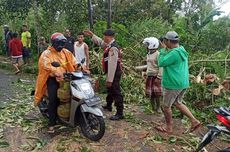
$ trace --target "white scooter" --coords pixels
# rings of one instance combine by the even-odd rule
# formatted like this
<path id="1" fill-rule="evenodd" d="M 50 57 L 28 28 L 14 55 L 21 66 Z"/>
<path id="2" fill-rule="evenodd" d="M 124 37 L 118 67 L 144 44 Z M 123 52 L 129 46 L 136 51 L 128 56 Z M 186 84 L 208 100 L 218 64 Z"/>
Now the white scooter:
<path id="1" fill-rule="evenodd" d="M 65 73 L 64 76 L 64 80 L 69 82 L 70 84 L 71 95 L 70 104 L 70 115 L 69 120 L 61 119 L 63 118 L 59 117 L 60 121 L 65 124 L 72 127 L 77 127 L 75 126 L 79 125 L 84 136 L 91 140 L 96 141 L 100 140 L 103 136 L 105 132 L 105 123 L 103 118 L 103 114 L 99 107 L 100 102 L 101 104 L 101 99 L 95 95 L 89 76 L 81 71 L 77 71 L 75 72 Z M 48 117 L 48 111 L 47 106 L 49 101 L 48 97 L 44 96 L 39 106 L 40 111 L 42 115 Z M 61 66 L 60 63 L 56 62 L 51 62 L 52 66 L 57 67 L 57 68 Z M 82 64 L 84 63 L 84 59 L 81 63 Z M 80 63 L 79 66 L 81 66 Z"/>

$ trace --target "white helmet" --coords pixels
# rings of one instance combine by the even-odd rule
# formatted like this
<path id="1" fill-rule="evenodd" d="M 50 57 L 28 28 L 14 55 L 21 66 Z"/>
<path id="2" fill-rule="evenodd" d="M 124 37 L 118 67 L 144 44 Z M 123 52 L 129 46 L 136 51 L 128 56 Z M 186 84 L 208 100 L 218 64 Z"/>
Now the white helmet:
<path id="1" fill-rule="evenodd" d="M 157 38 L 153 37 L 147 37 L 149 38 L 145 38 L 143 42 L 143 44 L 147 45 L 148 49 L 157 49 L 159 46 L 159 40 Z"/>

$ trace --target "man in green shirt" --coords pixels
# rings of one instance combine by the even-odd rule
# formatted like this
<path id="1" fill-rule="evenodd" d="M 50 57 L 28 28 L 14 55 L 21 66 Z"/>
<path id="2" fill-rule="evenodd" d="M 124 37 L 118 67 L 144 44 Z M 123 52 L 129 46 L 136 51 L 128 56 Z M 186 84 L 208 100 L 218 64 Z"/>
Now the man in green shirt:
<path id="1" fill-rule="evenodd" d="M 166 122 L 166 127 L 160 126 L 156 127 L 157 130 L 171 134 L 173 132 L 172 115 L 171 106 L 173 105 L 185 115 L 190 119 L 191 125 L 190 132 L 192 132 L 198 128 L 200 127 L 200 122 L 195 118 L 187 107 L 182 103 L 183 97 L 186 91 L 186 90 L 189 86 L 189 81 L 188 58 L 188 54 L 184 47 L 179 45 L 179 38 L 178 34 L 174 31 L 170 31 L 165 35 L 163 43 L 161 44 L 163 48 L 160 50 L 160 54 L 158 57 L 158 66 L 163 68 L 162 86 L 163 88 L 163 110 Z"/>

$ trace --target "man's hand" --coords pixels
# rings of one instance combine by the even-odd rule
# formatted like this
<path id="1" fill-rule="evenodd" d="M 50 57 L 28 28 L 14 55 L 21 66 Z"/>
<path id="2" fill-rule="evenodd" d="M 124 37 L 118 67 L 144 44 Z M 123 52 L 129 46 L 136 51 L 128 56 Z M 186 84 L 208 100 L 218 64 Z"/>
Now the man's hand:
<path id="1" fill-rule="evenodd" d="M 162 42 L 164 41 L 160 42 L 160 47 L 162 48 L 166 48 L 166 46 L 164 42 Z"/>
<path id="2" fill-rule="evenodd" d="M 157 86 L 161 86 L 161 79 L 159 78 L 157 78 L 153 81 L 155 81 L 155 85 Z"/>
<path id="3" fill-rule="evenodd" d="M 85 36 L 87 36 L 91 37 L 95 34 L 91 31 L 89 30 L 84 30 L 83 32 Z"/>
<path id="4" fill-rule="evenodd" d="M 75 71 L 81 71 L 82 69 L 82 67 L 80 63 L 78 63 L 75 69 L 77 70 Z"/>
<path id="5" fill-rule="evenodd" d="M 53 74 L 55 75 L 54 76 L 58 78 L 62 78 L 62 74 L 57 72 Z"/>
<path id="6" fill-rule="evenodd" d="M 112 86 L 112 82 L 106 82 L 106 87 L 109 88 Z"/>

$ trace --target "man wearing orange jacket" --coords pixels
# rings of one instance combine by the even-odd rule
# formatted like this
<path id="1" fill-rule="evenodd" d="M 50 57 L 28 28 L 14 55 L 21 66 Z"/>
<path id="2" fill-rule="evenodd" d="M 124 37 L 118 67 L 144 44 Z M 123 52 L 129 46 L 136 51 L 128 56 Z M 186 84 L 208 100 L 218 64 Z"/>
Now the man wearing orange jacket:
<path id="1" fill-rule="evenodd" d="M 59 87 L 59 81 L 62 81 L 63 73 L 68 72 L 73 72 L 77 66 L 77 62 L 75 58 L 71 52 L 65 49 L 64 48 L 67 40 L 62 33 L 55 33 L 51 36 L 51 40 L 52 46 L 49 46 L 41 55 L 38 63 L 39 71 L 36 84 L 34 103 L 35 106 L 39 105 L 40 102 L 42 98 L 46 91 L 47 90 L 49 98 L 48 108 L 49 120 L 49 125 L 48 132 L 53 134 L 54 130 L 54 125 L 56 124 L 57 114 L 57 108 L 59 104 L 59 100 L 57 96 L 57 91 Z M 55 61 L 58 62 L 62 65 L 59 67 L 54 67 L 50 64 Z"/>

